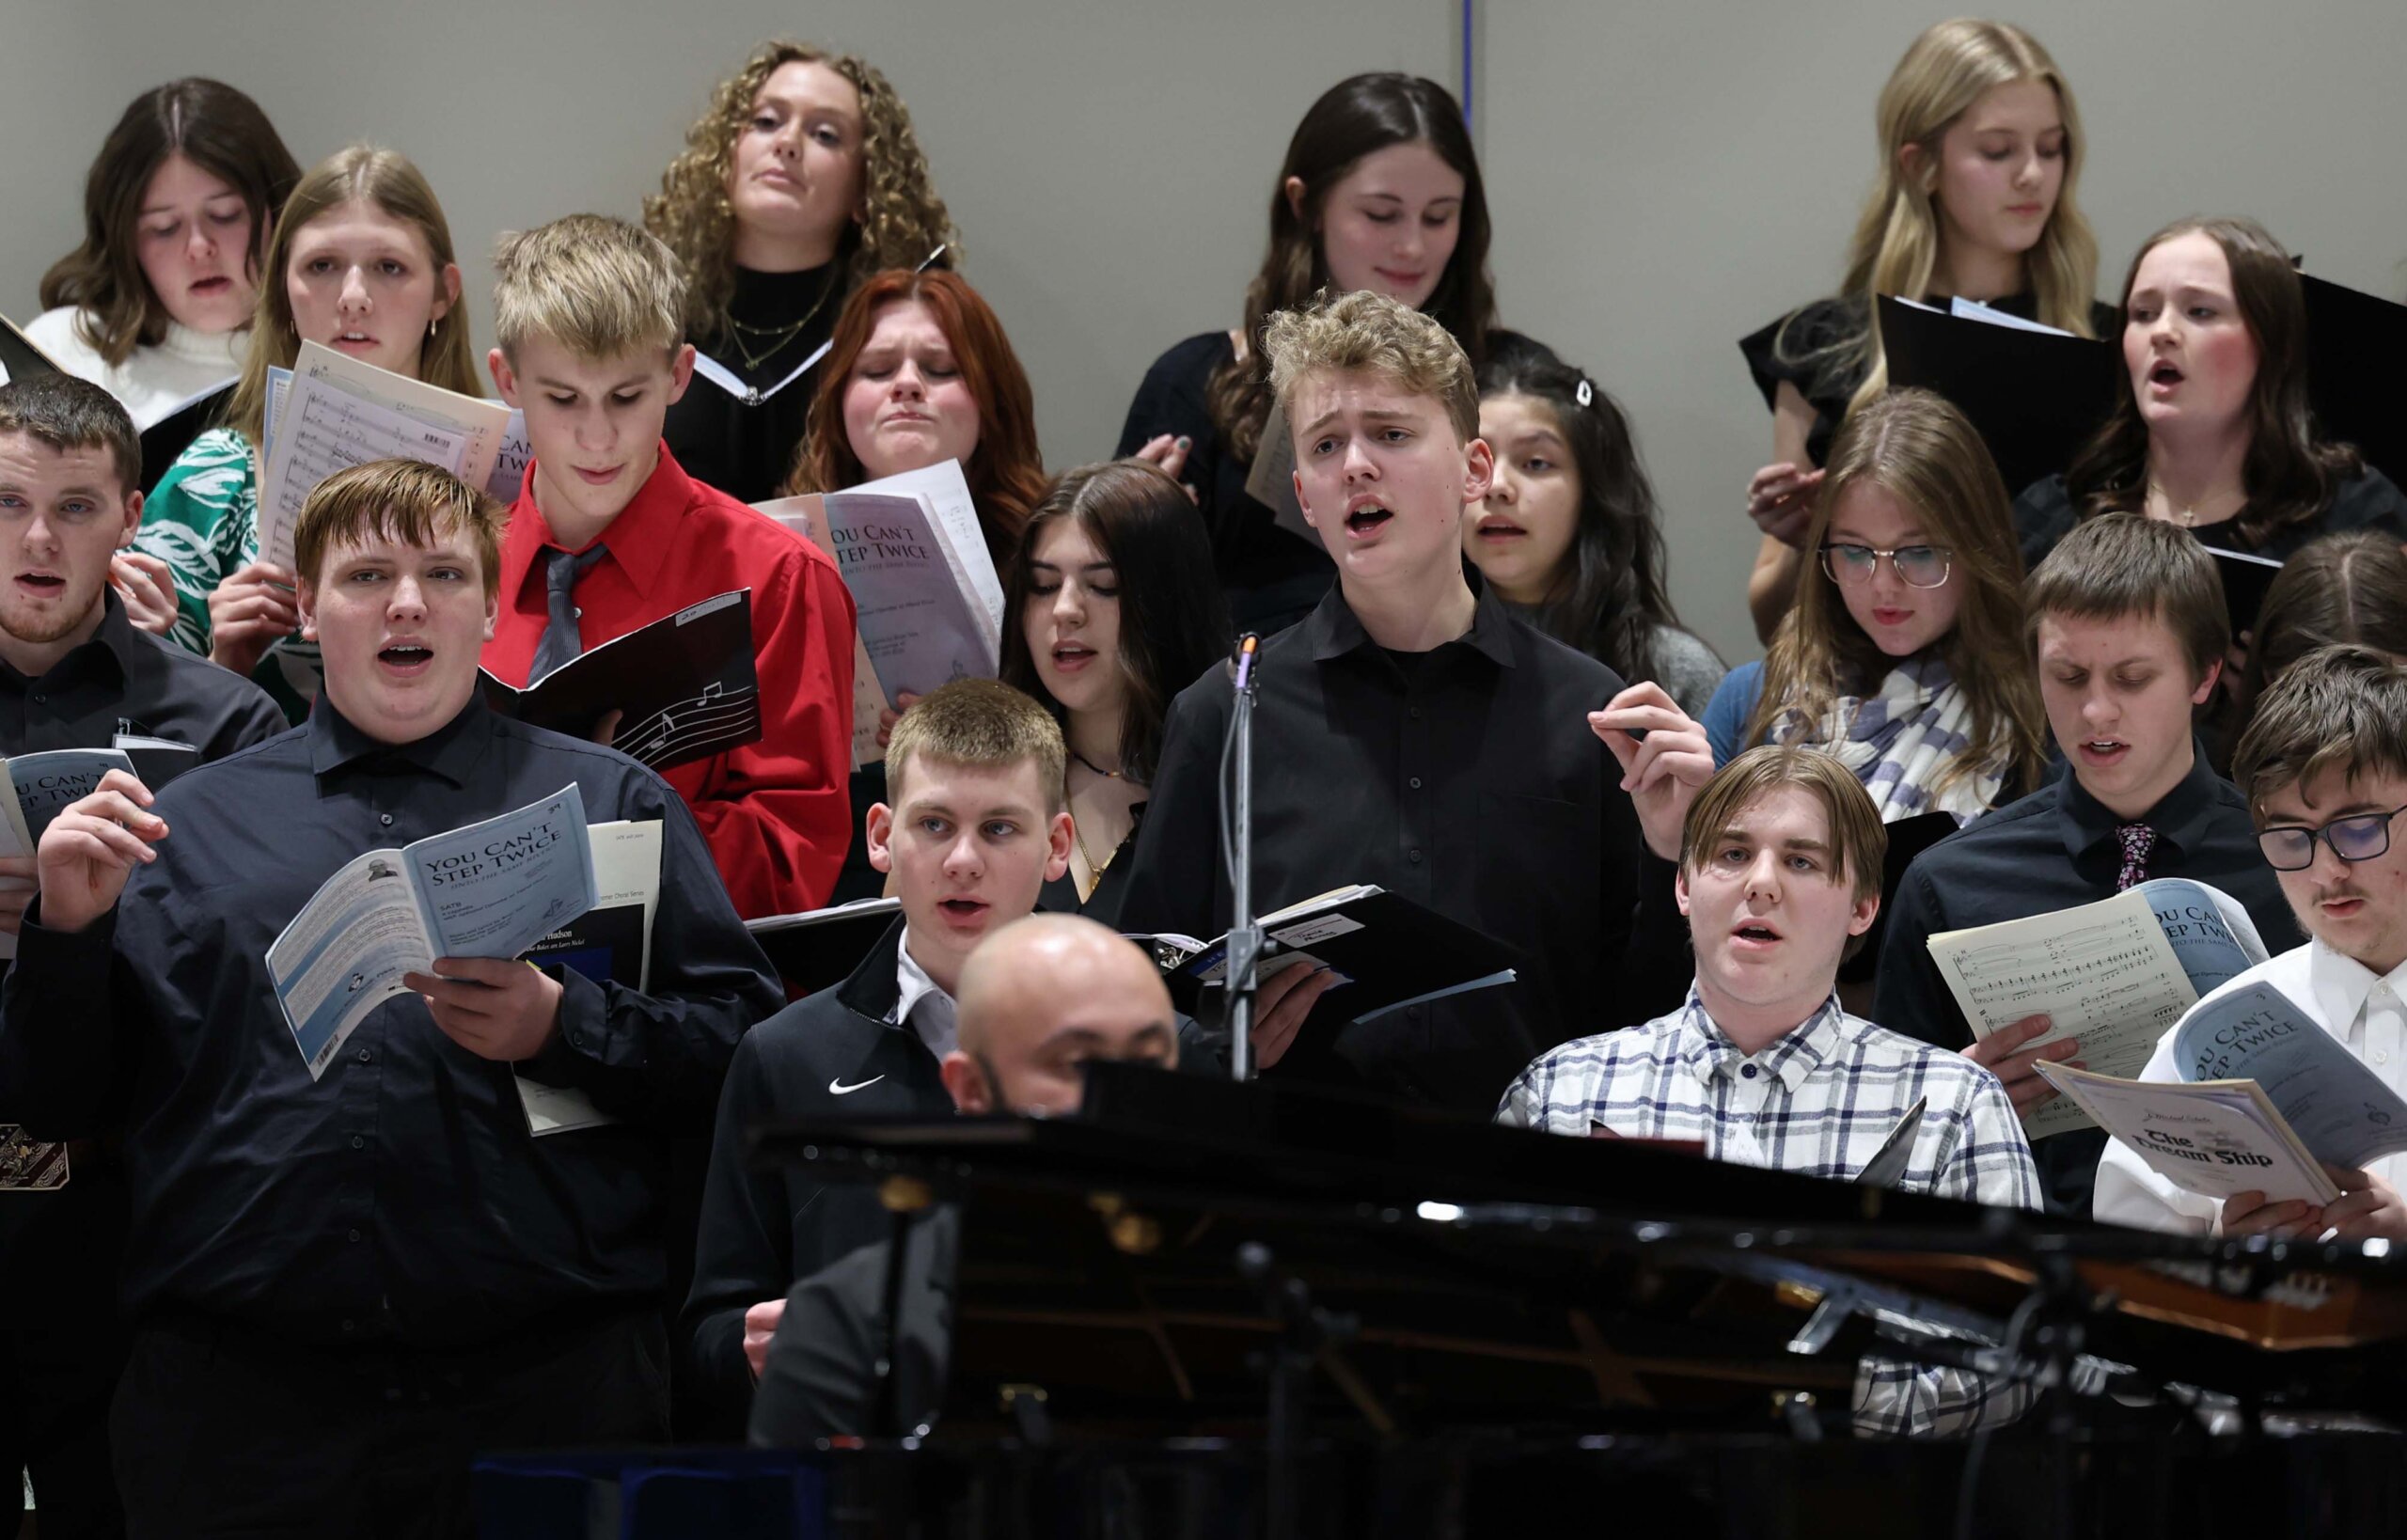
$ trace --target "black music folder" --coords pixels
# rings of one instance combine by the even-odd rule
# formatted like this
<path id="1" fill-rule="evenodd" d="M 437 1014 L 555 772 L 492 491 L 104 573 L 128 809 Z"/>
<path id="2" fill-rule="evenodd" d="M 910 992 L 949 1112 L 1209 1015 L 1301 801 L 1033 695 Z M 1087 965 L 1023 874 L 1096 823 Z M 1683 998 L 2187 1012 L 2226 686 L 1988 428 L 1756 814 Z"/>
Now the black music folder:
<path id="1" fill-rule="evenodd" d="M 833 907 L 747 920 L 745 925 L 791 991 L 799 998 L 842 982 L 863 961 L 902 913 L 899 898 L 882 897 L 857 901 Z"/>
<path id="2" fill-rule="evenodd" d="M 17 323 L 0 315 L 0 367 L 4 367 L 10 380 L 28 378 L 39 374 L 65 372 L 61 367 L 26 336 Z"/>
<path id="3" fill-rule="evenodd" d="M 1843 982 L 1869 982 L 1874 979 L 1885 935 L 1885 927 L 1905 873 L 1914 857 L 1962 827 L 1951 812 L 1932 811 L 1899 819 L 1885 825 L 1887 838 L 1880 888 L 1880 907 L 1871 927 L 1847 949 L 1836 976 Z"/>
<path id="4" fill-rule="evenodd" d="M 2275 558 L 2232 550 L 2200 542 L 2214 560 L 2224 591 L 2233 636 L 2255 629 L 2268 590 L 2283 564 Z"/>
<path id="5" fill-rule="evenodd" d="M 2401 386 L 2398 361 L 2407 350 L 2407 306 L 2302 273 L 2306 312 L 2309 397 L 2320 431 L 2327 437 L 2354 445 L 2368 464 L 2397 482 L 2407 485 L 2407 390 Z"/>
<path id="6" fill-rule="evenodd" d="M 1891 386 L 1929 388 L 1960 409 L 1988 444 L 2010 498 L 2034 482 L 2066 470 L 2077 451 L 2104 422 L 2116 403 L 2120 359 L 2114 344 L 1960 316 L 1883 295 L 1879 300 L 1882 345 Z"/>
<path id="7" fill-rule="evenodd" d="M 1415 1003 L 1512 982 L 1520 958 L 1514 949 L 1472 928 L 1375 886 L 1356 886 L 1325 893 L 1261 918 L 1266 942 L 1254 976 L 1262 980 L 1298 961 L 1327 966 L 1342 979 L 1324 998 L 1326 1008 L 1337 1020 L 1361 1020 Z M 1150 944 L 1186 1010 L 1199 990 L 1226 984 L 1228 937 L 1204 942 L 1178 935 L 1135 937 Z"/>
<path id="8" fill-rule="evenodd" d="M 763 731 L 747 589 L 722 593 L 593 648 L 520 690 L 486 672 L 480 674 L 488 705 L 506 716 L 587 739 L 604 715 L 613 710 L 622 713 L 611 745 L 656 772 L 758 741 Z"/>

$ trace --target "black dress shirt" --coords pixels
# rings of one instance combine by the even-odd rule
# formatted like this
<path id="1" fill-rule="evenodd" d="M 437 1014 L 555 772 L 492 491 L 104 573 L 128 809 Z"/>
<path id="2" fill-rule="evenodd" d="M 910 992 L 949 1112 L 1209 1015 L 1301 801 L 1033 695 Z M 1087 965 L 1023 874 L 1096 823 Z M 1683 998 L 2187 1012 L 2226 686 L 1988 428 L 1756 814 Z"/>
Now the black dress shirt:
<path id="1" fill-rule="evenodd" d="M 765 960 L 735 917 L 690 813 L 657 777 L 618 752 L 503 719 L 476 700 L 431 736 L 396 747 L 370 741 L 323 699 L 307 726 L 178 778 L 156 804 L 171 831 L 108 914 L 76 935 L 42 929 L 36 904 L 0 1002 L 0 1116 L 44 1137 L 85 1135 L 121 1110 L 134 1213 L 126 1293 L 134 1312 L 200 1313 L 299 1343 L 457 1347 L 503 1341 L 524 1326 L 650 1306 L 665 1284 L 658 1215 L 667 1133 L 705 1126 L 739 1034 L 780 1001 Z M 575 780 L 591 820 L 660 820 L 664 838 L 649 994 L 564 972 L 557 1038 L 519 1073 L 583 1090 L 621 1124 L 534 1139 L 507 1065 L 476 1058 L 443 1035 L 417 996 L 389 999 L 361 1025 L 319 1082 L 310 1081 L 263 962 L 268 946 L 331 872 L 365 850 L 429 836 L 523 805 Z"/>
<path id="2" fill-rule="evenodd" d="M 2122 821 L 2087 793 L 2069 768 L 2051 784 L 1974 822 L 1915 858 L 1900 882 L 1878 970 L 1872 1019 L 1883 1027 L 1958 1051 L 1973 1043 L 1972 1029 L 1926 945 L 1933 934 L 2048 914 L 2113 897 L 2123 858 L 2115 830 Z M 2147 875 L 2197 880 L 2226 893 L 2247 911 L 2270 954 L 2278 955 L 2306 940 L 2260 851 L 2242 794 L 2214 773 L 2200 751 L 2189 774 L 2140 820 L 2157 830 Z M 2048 1201 L 2053 1209 L 2086 1216 L 2104 1134 L 2094 1128 L 2052 1135 L 2033 1146 Z"/>
<path id="3" fill-rule="evenodd" d="M 2369 467 L 2337 485 L 2329 504 L 2314 518 L 2274 530 L 2261 545 L 2244 541 L 2234 520 L 2197 528 L 2194 532 L 2205 543 L 2286 562 L 2309 542 L 2327 534 L 2370 529 L 2407 542 L 2407 495 L 2380 471 Z M 2012 510 L 2026 572 L 2034 568 L 2080 520 L 2062 475 L 2037 481 L 2019 495 Z"/>
<path id="4" fill-rule="evenodd" d="M 93 638 L 73 649 L 39 678 L 30 679 L 0 660 L 0 754 L 13 756 L 58 749 L 107 747 L 118 733 L 161 738 L 193 746 L 199 762 L 212 761 L 287 731 L 285 718 L 270 698 L 250 681 L 132 624 L 115 593 L 107 593 L 102 621 Z"/>
<path id="5" fill-rule="evenodd" d="M 1336 588 L 1307 620 L 1262 647 L 1255 714 L 1252 846 L 1256 907 L 1266 913 L 1349 883 L 1373 883 L 1516 947 L 1524 958 L 1517 982 L 1345 1026 L 1345 988 L 1329 991 L 1276 1072 L 1351 1078 L 1487 1118 L 1509 1081 L 1542 1052 L 1574 1037 L 1645 1020 L 1678 1005 L 1692 975 L 1691 954 L 1672 897 L 1673 866 L 1647 854 L 1618 763 L 1585 721 L 1622 687 L 1613 671 L 1510 616 L 1472 574 L 1478 606 L 1469 632 L 1424 654 L 1393 654 L 1374 645 Z M 1217 667 L 1175 699 L 1117 922 L 1126 931 L 1212 937 L 1228 929 L 1233 904 L 1219 847 L 1219 766 L 1233 695 L 1226 670 Z"/>

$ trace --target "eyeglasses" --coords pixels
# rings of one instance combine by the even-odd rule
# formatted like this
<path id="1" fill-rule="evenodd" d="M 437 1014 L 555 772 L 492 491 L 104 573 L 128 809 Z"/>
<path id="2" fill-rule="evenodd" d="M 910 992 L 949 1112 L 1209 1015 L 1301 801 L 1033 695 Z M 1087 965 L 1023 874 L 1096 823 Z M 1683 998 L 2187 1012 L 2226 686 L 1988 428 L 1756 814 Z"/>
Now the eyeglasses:
<path id="1" fill-rule="evenodd" d="M 2342 862 L 2360 862 L 2383 856 L 2390 847 L 2390 823 L 2407 809 L 2402 807 L 2386 813 L 2357 814 L 2336 819 L 2320 826 L 2290 825 L 2264 829 L 2258 836 L 2261 852 L 2275 871 L 2302 871 L 2313 864 L 2317 839 L 2324 841 Z"/>
<path id="2" fill-rule="evenodd" d="M 1949 576 L 1952 553 L 1948 548 L 1916 544 L 1894 549 L 1880 549 L 1853 543 L 1826 543 L 1819 548 L 1823 570 L 1834 582 L 1854 587 L 1871 580 L 1881 558 L 1886 557 L 1904 584 L 1916 589 L 1933 589 L 1943 585 Z"/>

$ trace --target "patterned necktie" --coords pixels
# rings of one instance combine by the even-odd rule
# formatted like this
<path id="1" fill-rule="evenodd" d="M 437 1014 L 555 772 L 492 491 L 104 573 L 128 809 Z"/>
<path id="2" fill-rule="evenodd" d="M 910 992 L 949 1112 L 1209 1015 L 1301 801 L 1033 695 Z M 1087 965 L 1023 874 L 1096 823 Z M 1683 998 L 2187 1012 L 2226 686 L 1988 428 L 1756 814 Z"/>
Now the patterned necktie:
<path id="1" fill-rule="evenodd" d="M 2116 889 L 2119 892 L 2147 879 L 2147 863 L 2157 838 L 2157 832 L 2146 823 L 2129 823 L 2116 825 L 2116 833 L 2122 854 L 2122 860 Z"/>
<path id="2" fill-rule="evenodd" d="M 527 682 L 531 685 L 582 652 L 579 626 L 580 613 L 572 597 L 576 580 L 606 553 L 606 547 L 598 541 L 579 554 L 546 546 L 543 551 L 546 571 L 548 618 L 531 665 Z"/>

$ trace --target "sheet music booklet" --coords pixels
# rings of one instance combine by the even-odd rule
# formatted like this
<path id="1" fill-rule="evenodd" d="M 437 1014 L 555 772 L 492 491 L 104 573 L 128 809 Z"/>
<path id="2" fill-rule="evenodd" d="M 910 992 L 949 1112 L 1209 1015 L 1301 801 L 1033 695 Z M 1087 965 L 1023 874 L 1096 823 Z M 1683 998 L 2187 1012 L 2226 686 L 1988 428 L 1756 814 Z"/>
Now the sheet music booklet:
<path id="1" fill-rule="evenodd" d="M 479 677 L 489 706 L 508 716 L 575 737 L 590 738 L 602 716 L 614 709 L 621 713 L 611 746 L 657 772 L 759 741 L 763 731 L 747 589 L 718 594 L 593 648 L 520 689 L 481 669 Z"/>
<path id="2" fill-rule="evenodd" d="M 2245 910 L 2217 888 L 2187 879 L 2164 878 L 2142 883 L 2110 899 L 2053 913 L 1931 935 L 1927 947 L 1975 1035 L 1984 1038 L 2033 1014 L 2050 1014 L 2053 1028 L 2028 1048 L 2077 1037 L 2082 1058 L 2093 1072 L 2112 1076 L 2134 1076 L 2145 1066 L 2162 1037 L 2199 998 L 2266 958 L 2265 948 Z M 2037 1139 L 2096 1123 L 2077 1103 L 2060 1096 L 2023 1113 L 2026 1134 Z"/>

